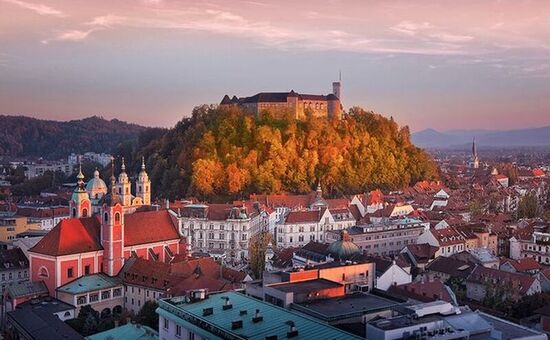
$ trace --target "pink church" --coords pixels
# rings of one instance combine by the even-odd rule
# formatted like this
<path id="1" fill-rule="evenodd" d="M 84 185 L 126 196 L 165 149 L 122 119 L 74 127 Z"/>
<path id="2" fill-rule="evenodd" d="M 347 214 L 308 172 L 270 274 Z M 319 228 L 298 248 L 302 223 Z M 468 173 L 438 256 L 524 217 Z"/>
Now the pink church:
<path id="1" fill-rule="evenodd" d="M 30 277 L 32 281 L 44 281 L 49 291 L 53 297 L 57 288 L 82 276 L 97 273 L 104 273 L 110 276 L 117 276 L 127 258 L 134 256 L 157 261 L 168 262 L 176 255 L 185 251 L 185 246 L 178 232 L 176 217 L 169 210 L 147 211 L 135 211 L 141 206 L 150 204 L 150 182 L 143 163 L 136 185 L 136 197 L 131 194 L 130 185 L 123 161 L 122 168 L 117 184 L 114 175 L 111 176 L 111 187 L 109 191 L 96 170 L 94 177 L 85 187 L 82 173 L 77 174 L 78 184 L 71 198 L 70 207 L 72 217 L 61 221 L 41 240 L 29 252 Z"/>

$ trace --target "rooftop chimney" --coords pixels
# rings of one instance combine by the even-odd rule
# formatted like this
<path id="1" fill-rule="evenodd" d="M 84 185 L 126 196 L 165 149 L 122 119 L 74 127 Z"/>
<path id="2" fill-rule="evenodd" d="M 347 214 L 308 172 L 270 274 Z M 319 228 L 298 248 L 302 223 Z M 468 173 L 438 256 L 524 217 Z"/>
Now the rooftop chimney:
<path id="1" fill-rule="evenodd" d="M 289 326 L 289 330 L 287 333 L 287 338 L 291 338 L 299 336 L 298 335 L 298 331 L 295 325 L 294 321 L 290 320 L 285 323 Z"/>

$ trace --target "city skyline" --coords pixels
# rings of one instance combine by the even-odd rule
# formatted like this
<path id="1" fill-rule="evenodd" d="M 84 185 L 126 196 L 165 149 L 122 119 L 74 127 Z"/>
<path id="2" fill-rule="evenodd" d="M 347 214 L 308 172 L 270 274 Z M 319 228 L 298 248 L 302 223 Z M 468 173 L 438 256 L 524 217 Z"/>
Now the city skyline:
<path id="1" fill-rule="evenodd" d="M 346 108 L 356 105 L 393 117 L 402 125 L 409 125 L 413 131 L 431 128 L 442 130 L 457 128 L 511 129 L 549 125 L 550 89 L 550 4 L 541 1 L 435 2 L 330 1 L 312 2 L 227 1 L 194 2 L 176 1 L 105 2 L 0 0 L 0 114 L 19 114 L 46 119 L 67 120 L 96 115 L 124 120 L 150 126 L 172 126 L 197 105 L 205 103 L 217 104 L 224 94 L 247 96 L 263 91 L 295 91 L 303 93 L 328 94 L 341 69 L 343 77 L 343 102 Z"/>

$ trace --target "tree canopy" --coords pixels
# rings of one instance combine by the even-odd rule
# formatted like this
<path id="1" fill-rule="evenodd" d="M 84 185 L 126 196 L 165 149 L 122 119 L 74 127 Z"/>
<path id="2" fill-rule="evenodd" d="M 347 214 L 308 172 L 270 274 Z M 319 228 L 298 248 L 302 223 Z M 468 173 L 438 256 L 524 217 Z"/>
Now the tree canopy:
<path id="1" fill-rule="evenodd" d="M 218 108 L 214 106 L 202 106 L 194 109 L 192 117 L 184 119 L 160 138 L 154 140 L 140 151 L 154 167 L 150 174 L 158 195 L 171 198 L 188 195 L 209 199 L 229 196 L 235 198 L 252 193 L 309 192 L 320 180 L 325 192 L 332 195 L 362 192 L 375 188 L 399 189 L 419 180 L 437 178 L 437 168 L 429 156 L 410 142 L 410 133 L 408 127 L 400 127 L 393 120 L 357 107 L 351 109 L 346 118 L 341 120 L 310 117 L 304 120 L 297 120 L 289 116 L 277 120 L 266 113 L 257 117 L 245 113 L 236 108 Z"/>

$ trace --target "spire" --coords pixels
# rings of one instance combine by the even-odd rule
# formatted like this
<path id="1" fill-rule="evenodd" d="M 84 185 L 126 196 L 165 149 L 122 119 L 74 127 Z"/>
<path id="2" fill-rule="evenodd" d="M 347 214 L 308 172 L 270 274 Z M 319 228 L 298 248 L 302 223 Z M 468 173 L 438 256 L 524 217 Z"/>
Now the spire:
<path id="1" fill-rule="evenodd" d="M 322 198 L 322 189 L 320 180 L 319 179 L 316 191 L 317 192 L 317 196 L 318 198 Z"/>
<path id="2" fill-rule="evenodd" d="M 475 141 L 475 136 L 473 137 L 472 150 L 472 155 L 474 159 L 477 158 L 477 149 Z"/>
<path id="3" fill-rule="evenodd" d="M 81 164 L 79 161 L 79 172 L 77 176 L 76 177 L 78 181 L 77 180 L 78 185 L 78 189 L 83 189 L 84 187 L 84 176 L 82 172 Z"/>
<path id="4" fill-rule="evenodd" d="M 145 166 L 144 156 L 142 156 L 141 170 L 145 171 L 146 167 Z"/>
<path id="5" fill-rule="evenodd" d="M 115 185 L 116 179 L 114 173 L 114 157 L 111 157 L 111 178 L 110 176 L 111 182 L 111 191 L 114 192 L 115 190 Z"/>
<path id="6" fill-rule="evenodd" d="M 125 172 L 126 167 L 125 166 L 124 157 L 122 157 L 121 171 L 124 172 Z"/>

